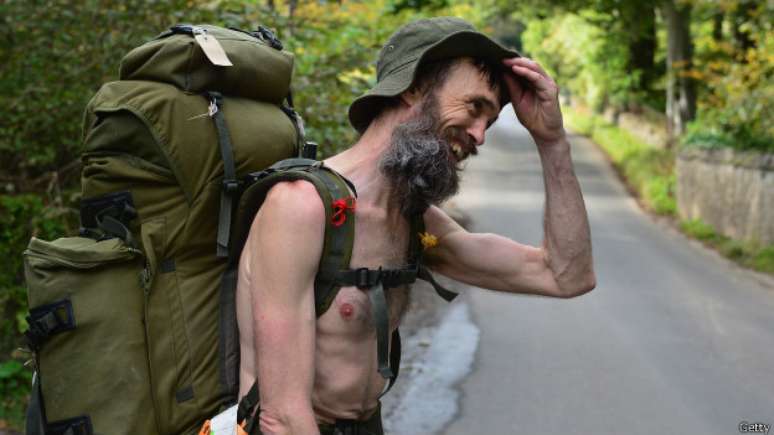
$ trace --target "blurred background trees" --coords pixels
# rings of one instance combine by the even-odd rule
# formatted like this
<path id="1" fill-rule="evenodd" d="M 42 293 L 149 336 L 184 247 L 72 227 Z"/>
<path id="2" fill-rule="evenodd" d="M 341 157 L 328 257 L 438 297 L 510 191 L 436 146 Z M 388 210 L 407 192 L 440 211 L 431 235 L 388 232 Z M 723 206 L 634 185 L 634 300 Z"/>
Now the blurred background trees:
<path id="1" fill-rule="evenodd" d="M 0 61 L 0 254 L 7 260 L 0 276 L 0 427 L 19 424 L 30 372 L 20 365 L 27 355 L 14 350 L 22 344 L 18 334 L 25 328 L 26 301 L 20 255 L 31 235 L 52 238 L 76 231 L 79 190 L 81 118 L 85 104 L 103 82 L 117 79 L 119 61 L 125 53 L 176 22 L 205 22 L 253 30 L 259 23 L 274 28 L 289 50 L 297 55 L 293 84 L 296 105 L 306 120 L 309 138 L 320 143 L 324 155 L 334 154 L 357 139 L 346 118 L 347 104 L 375 81 L 375 59 L 381 45 L 398 26 L 420 16 L 459 15 L 541 62 L 560 84 L 565 101 L 596 113 L 635 111 L 653 114 L 668 127 L 674 144 L 774 150 L 774 4 L 770 1 L 736 0 L 659 0 L 651 3 L 632 0 L 488 0 L 167 0 L 6 0 L 0 4 Z"/>
<path id="2" fill-rule="evenodd" d="M 534 0 L 515 3 L 502 1 L 499 7 L 510 11 L 510 18 L 525 22 L 522 40 L 526 52 L 549 66 L 556 79 L 573 98 L 597 111 L 609 108 L 619 111 L 646 107 L 664 114 L 666 126 L 675 142 L 714 144 L 746 149 L 772 149 L 774 145 L 774 111 L 767 109 L 774 106 L 774 50 L 773 41 L 774 3 L 750 0 L 661 0 L 654 2 L 603 0 Z"/>

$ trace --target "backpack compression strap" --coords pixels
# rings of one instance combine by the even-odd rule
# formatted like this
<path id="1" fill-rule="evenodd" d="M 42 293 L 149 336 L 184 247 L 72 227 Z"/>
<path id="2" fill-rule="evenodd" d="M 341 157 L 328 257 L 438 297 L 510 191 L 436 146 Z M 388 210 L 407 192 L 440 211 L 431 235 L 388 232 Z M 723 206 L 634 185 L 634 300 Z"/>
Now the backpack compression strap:
<path id="1" fill-rule="evenodd" d="M 231 231 L 232 215 L 234 203 L 240 189 L 240 183 L 237 177 L 231 138 L 222 110 L 223 98 L 219 92 L 206 92 L 206 97 L 210 100 L 209 113 L 213 120 L 217 134 L 220 151 L 224 169 L 222 185 L 216 242 L 216 255 L 220 258 L 228 258 Z M 296 131 L 297 143 L 297 149 L 302 149 L 305 134 L 302 117 L 293 109 L 292 96 L 289 92 L 287 98 L 288 106 L 280 105 L 282 110 L 290 119 Z M 272 33 L 266 29 L 262 29 L 274 38 Z M 275 38 L 271 40 L 278 42 Z"/>
<path id="2" fill-rule="evenodd" d="M 218 223 L 216 256 L 222 258 L 228 256 L 228 248 L 232 210 L 234 198 L 239 186 L 236 176 L 236 172 L 233 153 L 233 149 L 229 132 L 222 111 L 222 95 L 217 92 L 207 92 L 207 96 L 210 100 L 209 112 L 214 122 L 218 137 L 218 141 L 220 149 L 224 170 L 220 200 L 220 207 Z"/>

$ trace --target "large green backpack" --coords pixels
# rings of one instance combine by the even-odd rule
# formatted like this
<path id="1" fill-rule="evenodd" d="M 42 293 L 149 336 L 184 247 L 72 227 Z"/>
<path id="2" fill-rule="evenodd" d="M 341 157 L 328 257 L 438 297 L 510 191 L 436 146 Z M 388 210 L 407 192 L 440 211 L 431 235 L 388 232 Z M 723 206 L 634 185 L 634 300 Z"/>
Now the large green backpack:
<path id="1" fill-rule="evenodd" d="M 105 84 L 88 104 L 85 115 L 80 236 L 47 241 L 33 238 L 24 256 L 30 310 L 28 340 L 35 353 L 36 370 L 27 424 L 27 434 L 195 434 L 204 420 L 238 401 L 239 344 L 234 301 L 238 260 L 251 223 L 269 188 L 280 181 L 304 179 L 314 184 L 326 207 L 327 221 L 323 253 L 315 283 L 316 313 L 323 314 L 342 285 L 356 285 L 364 289 L 409 283 L 418 277 L 433 280 L 420 265 L 420 247 L 417 237 L 412 238 L 409 268 L 396 271 L 348 270 L 354 238 L 354 215 L 341 225 L 333 225 L 334 203 L 357 194 L 345 179 L 312 158 L 314 146 L 304 146 L 302 122 L 293 109 L 290 88 L 293 58 L 268 29 L 246 32 L 209 26 L 179 25 L 132 51 L 122 61 L 119 81 Z M 387 354 L 386 311 L 383 292 L 371 292 L 377 325 L 380 371 L 394 382 L 399 362 L 395 333 L 390 365 Z M 214 66 L 200 38 L 209 46 L 215 39 L 233 66 Z M 256 387 L 240 405 L 241 419 L 255 407 L 258 394 Z M 420 216 L 412 224 L 413 235 L 423 230 Z"/>

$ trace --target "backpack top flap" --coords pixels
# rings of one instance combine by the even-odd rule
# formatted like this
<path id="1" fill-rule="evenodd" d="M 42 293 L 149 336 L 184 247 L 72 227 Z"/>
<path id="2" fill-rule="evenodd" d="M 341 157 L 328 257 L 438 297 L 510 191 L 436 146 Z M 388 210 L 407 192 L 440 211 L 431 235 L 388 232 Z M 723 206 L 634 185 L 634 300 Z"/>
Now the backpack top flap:
<path id="1" fill-rule="evenodd" d="M 208 25 L 177 25 L 145 44 L 132 50 L 122 59 L 119 74 L 121 80 L 146 80 L 170 83 L 187 92 L 198 93 L 205 91 L 217 91 L 223 94 L 280 104 L 289 92 L 294 59 L 292 54 L 283 50 L 281 45 L 271 32 L 264 28 L 251 33 Z M 233 65 L 229 66 L 217 66 L 212 64 L 194 37 L 194 33 L 203 33 L 216 39 Z"/>
<path id="2" fill-rule="evenodd" d="M 146 126 L 155 143 L 144 147 L 150 150 L 156 147 L 159 158 L 173 172 L 190 204 L 212 183 L 218 183 L 224 172 L 217 131 L 211 117 L 207 115 L 209 102 L 205 96 L 187 94 L 168 84 L 145 81 L 119 81 L 105 84 L 87 106 L 84 118 L 84 155 L 116 152 L 137 154 L 141 149 L 127 150 L 125 123 L 106 125 L 107 129 L 100 129 L 100 123 L 111 123 L 111 114 L 123 111 L 131 113 L 140 122 Z M 237 173 L 244 174 L 263 169 L 279 160 L 296 155 L 298 138 L 291 119 L 278 107 L 269 103 L 242 98 L 227 98 L 221 107 L 230 136 Z M 84 184 L 84 196 L 94 196 L 108 192 L 87 192 Z"/>

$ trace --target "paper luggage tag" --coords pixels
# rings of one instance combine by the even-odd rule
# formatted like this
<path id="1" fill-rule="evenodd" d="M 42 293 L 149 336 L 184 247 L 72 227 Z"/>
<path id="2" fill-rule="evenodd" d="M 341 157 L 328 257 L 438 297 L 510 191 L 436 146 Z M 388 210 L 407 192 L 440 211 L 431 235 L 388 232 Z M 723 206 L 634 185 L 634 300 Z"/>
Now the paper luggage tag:
<path id="1" fill-rule="evenodd" d="M 238 406 L 234 405 L 213 418 L 210 423 L 210 435 L 237 435 L 237 410 Z"/>
<path id="2" fill-rule="evenodd" d="M 215 37 L 210 35 L 203 29 L 199 28 L 194 31 L 194 37 L 197 42 L 207 57 L 214 65 L 223 66 L 233 66 L 221 45 Z"/>

